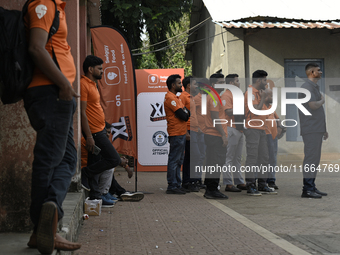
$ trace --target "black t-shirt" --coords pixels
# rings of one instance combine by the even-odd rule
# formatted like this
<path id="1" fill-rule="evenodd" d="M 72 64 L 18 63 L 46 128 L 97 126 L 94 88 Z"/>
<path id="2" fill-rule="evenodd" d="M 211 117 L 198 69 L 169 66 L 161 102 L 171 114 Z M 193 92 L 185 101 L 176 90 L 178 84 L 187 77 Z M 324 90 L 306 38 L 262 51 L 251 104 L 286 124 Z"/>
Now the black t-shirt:
<path id="1" fill-rule="evenodd" d="M 308 102 L 303 104 L 303 106 L 313 115 L 305 115 L 299 110 L 300 125 L 301 131 L 301 135 L 305 135 L 305 134 L 321 132 L 324 133 L 326 132 L 326 127 L 325 114 L 324 107 L 322 106 L 315 110 L 312 110 L 307 103 L 315 101 L 320 101 L 321 99 L 321 95 L 320 90 L 318 85 L 309 80 L 308 80 L 300 87 L 309 90 L 311 94 L 311 98 Z M 299 93 L 297 98 L 305 98 L 305 94 Z"/>

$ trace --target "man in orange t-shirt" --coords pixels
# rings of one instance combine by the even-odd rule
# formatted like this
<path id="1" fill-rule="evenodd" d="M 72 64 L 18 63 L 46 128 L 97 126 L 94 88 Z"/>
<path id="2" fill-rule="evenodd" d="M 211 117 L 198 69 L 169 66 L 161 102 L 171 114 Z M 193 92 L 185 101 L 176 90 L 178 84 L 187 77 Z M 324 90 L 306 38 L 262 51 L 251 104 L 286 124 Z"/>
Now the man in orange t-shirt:
<path id="1" fill-rule="evenodd" d="M 67 26 L 64 8 L 66 4 L 60 0 L 36 0 L 28 3 L 28 11 L 24 18 L 29 44 L 29 52 L 35 65 L 33 78 L 24 96 L 24 105 L 32 126 L 37 133 L 32 170 L 32 182 L 30 216 L 34 226 L 34 230 L 27 245 L 32 248 L 38 248 L 39 252 L 45 254 L 51 254 L 54 249 L 65 250 L 75 250 L 80 248 L 80 244 L 70 242 L 56 234 L 58 221 L 64 216 L 62 205 L 76 169 L 77 155 L 73 137 L 73 115 L 76 109 L 76 102 L 74 98 L 80 96 L 71 88 L 76 75 L 74 61 L 70 51 L 70 47 L 67 42 Z M 56 7 L 59 13 L 59 26 L 57 31 L 48 41 L 48 35 L 55 16 Z M 52 46 L 55 52 L 56 62 L 52 59 Z"/>
<path id="2" fill-rule="evenodd" d="M 265 100 L 266 96 L 265 87 L 267 83 L 267 72 L 262 70 L 256 70 L 252 76 L 252 85 L 248 86 L 252 88 L 252 95 L 248 95 L 248 90 L 246 91 L 244 99 L 245 105 L 246 128 L 244 132 L 246 139 L 246 147 L 247 153 L 245 177 L 248 189 L 247 194 L 253 196 L 260 196 L 263 194 L 278 194 L 266 185 L 267 177 L 262 171 L 262 166 L 268 167 L 268 151 L 266 134 L 265 129 L 266 115 L 256 115 L 249 110 L 248 103 L 248 96 L 252 96 L 252 101 L 253 107 L 257 110 L 265 110 Z M 258 181 L 258 189 L 256 186 L 256 177 Z"/>
<path id="3" fill-rule="evenodd" d="M 207 100 L 207 113 L 205 117 L 205 123 L 204 138 L 206 146 L 206 173 L 205 178 L 206 190 L 204 197 L 208 199 L 228 199 L 228 197 L 219 191 L 218 188 L 222 169 L 225 162 L 227 149 L 228 139 L 228 133 L 226 124 L 215 124 L 213 120 L 221 119 L 225 119 L 225 114 L 223 106 L 219 101 L 220 101 L 216 94 L 213 93 L 214 99 L 209 96 Z M 215 84 L 225 84 L 224 75 L 219 73 L 215 73 L 210 76 L 210 85 L 219 93 L 221 93 L 223 89 L 215 88 Z"/>
<path id="4" fill-rule="evenodd" d="M 200 154 L 197 142 L 198 122 L 197 123 L 196 109 L 195 102 L 192 95 L 196 90 L 196 80 L 192 76 L 188 76 L 183 79 L 182 83 L 185 90 L 180 94 L 179 98 L 187 109 L 190 110 L 191 115 L 187 123 L 187 132 L 186 137 L 185 152 L 183 164 L 182 177 L 182 186 L 187 189 L 191 192 L 199 192 L 199 185 L 200 176 L 196 175 L 195 176 L 194 165 L 196 165 L 191 163 L 197 162 L 197 158 L 199 158 Z M 189 161 L 192 159 L 194 162 Z"/>
<path id="5" fill-rule="evenodd" d="M 167 126 L 167 131 L 169 136 L 170 150 L 168 157 L 167 173 L 167 177 L 168 187 L 166 193 L 169 194 L 186 194 L 186 190 L 181 186 L 181 179 L 180 172 L 184 157 L 185 145 L 187 129 L 187 122 L 190 116 L 190 112 L 184 105 L 177 95 L 178 92 L 182 92 L 181 76 L 176 74 L 168 76 L 166 83 L 169 91 L 166 93 L 164 101 L 164 109 L 166 114 Z"/>
<path id="6" fill-rule="evenodd" d="M 203 130 L 205 129 L 205 118 L 206 117 L 201 114 L 202 102 L 202 95 L 204 94 L 208 94 L 202 89 L 207 89 L 205 85 L 203 84 L 209 84 L 209 80 L 206 78 L 202 78 L 195 80 L 197 81 L 198 89 L 198 93 L 194 98 L 194 100 L 196 108 L 196 115 L 198 124 L 197 141 L 198 146 L 200 154 L 199 158 L 195 161 L 195 166 L 203 166 L 206 154 L 206 147 L 204 139 L 204 134 Z M 201 171 L 196 173 L 199 179 L 197 186 L 202 189 L 205 189 L 206 187 L 207 186 L 202 183 L 202 173 Z"/>
<path id="7" fill-rule="evenodd" d="M 225 112 L 225 116 L 228 121 L 227 125 L 228 133 L 228 144 L 227 149 L 226 160 L 224 165 L 228 168 L 227 171 L 223 171 L 223 182 L 226 186 L 225 191 L 232 192 L 240 192 L 246 189 L 242 175 L 241 168 L 241 161 L 242 153 L 244 142 L 244 138 L 243 131 L 236 128 L 235 122 L 235 118 L 233 114 L 233 96 L 230 90 L 226 90 L 221 97 L 222 102 Z M 226 84 L 235 85 L 238 89 L 240 86 L 239 78 L 237 74 L 230 74 L 226 76 Z M 231 122 L 233 123 L 231 126 Z"/>
<path id="8" fill-rule="evenodd" d="M 81 182 L 84 189 L 91 191 L 90 195 L 90 199 L 101 199 L 102 195 L 99 190 L 97 180 L 94 176 L 119 165 L 124 167 L 127 163 L 127 160 L 122 161 L 118 153 L 106 135 L 105 122 L 105 115 L 100 103 L 100 95 L 96 85 L 96 81 L 102 78 L 103 70 L 102 65 L 104 61 L 100 58 L 89 54 L 84 61 L 83 66 L 84 75 L 82 77 L 80 81 L 81 87 L 81 121 L 82 133 L 86 141 L 86 148 L 89 153 L 88 158 L 87 166 L 81 169 Z M 100 158 L 98 161 L 95 151 L 97 146 L 100 150 Z"/>

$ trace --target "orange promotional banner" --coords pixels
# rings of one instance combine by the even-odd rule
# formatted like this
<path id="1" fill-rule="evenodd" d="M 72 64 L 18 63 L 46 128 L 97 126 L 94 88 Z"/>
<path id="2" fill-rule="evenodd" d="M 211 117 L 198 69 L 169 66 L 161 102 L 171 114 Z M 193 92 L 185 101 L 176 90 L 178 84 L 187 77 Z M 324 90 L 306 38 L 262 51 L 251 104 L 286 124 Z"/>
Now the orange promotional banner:
<path id="1" fill-rule="evenodd" d="M 135 74 L 130 49 L 125 39 L 121 33 L 112 27 L 100 26 L 91 28 L 91 32 L 94 54 L 103 59 L 103 78 L 97 82 L 101 98 L 101 104 L 105 113 L 106 121 L 111 124 L 111 140 L 113 145 L 119 153 L 135 157 L 137 156 L 136 147 L 136 127 L 135 88 Z"/>

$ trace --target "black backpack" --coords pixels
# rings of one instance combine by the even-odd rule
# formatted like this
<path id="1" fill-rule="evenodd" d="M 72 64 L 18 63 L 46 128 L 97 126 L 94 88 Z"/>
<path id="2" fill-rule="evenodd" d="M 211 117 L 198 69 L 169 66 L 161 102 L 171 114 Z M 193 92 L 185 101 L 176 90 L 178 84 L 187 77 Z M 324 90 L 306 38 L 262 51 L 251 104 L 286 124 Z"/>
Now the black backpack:
<path id="1" fill-rule="evenodd" d="M 26 34 L 24 22 L 24 17 L 28 10 L 28 4 L 35 0 L 27 0 L 22 10 L 23 11 L 9 10 L 0 7 L 0 54 L 1 58 L 0 63 L 0 93 L 2 104 L 9 104 L 18 102 L 22 99 L 26 90 L 32 79 L 34 67 L 34 65 L 28 52 L 28 43 L 26 38 Z M 55 17 L 49 32 L 48 40 L 56 33 L 59 27 L 59 13 L 55 0 L 51 0 L 55 3 Z M 54 52 L 53 47 L 52 46 L 53 58 L 59 68 Z"/>

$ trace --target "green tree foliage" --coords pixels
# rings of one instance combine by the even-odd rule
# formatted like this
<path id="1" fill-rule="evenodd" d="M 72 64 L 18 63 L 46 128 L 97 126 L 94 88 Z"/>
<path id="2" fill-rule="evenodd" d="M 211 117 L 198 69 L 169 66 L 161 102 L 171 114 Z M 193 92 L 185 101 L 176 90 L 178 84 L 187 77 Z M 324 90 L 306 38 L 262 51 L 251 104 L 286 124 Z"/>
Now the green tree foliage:
<path id="1" fill-rule="evenodd" d="M 119 30 L 126 38 L 132 49 L 138 49 L 144 46 L 140 35 L 143 34 L 143 28 L 145 28 L 149 37 L 149 44 L 151 45 L 166 40 L 169 36 L 173 36 L 173 28 L 177 26 L 185 13 L 189 13 L 191 6 L 191 0 L 101 0 L 102 6 L 101 10 L 102 18 L 102 24 L 111 26 Z M 136 67 L 140 67 L 143 59 L 149 60 L 151 65 L 152 59 L 155 58 L 158 68 L 165 68 L 164 63 L 167 58 L 168 52 L 166 51 L 155 51 L 154 57 L 150 54 L 150 56 L 138 56 L 134 58 Z M 151 51 L 168 46 L 170 42 L 166 41 L 150 48 Z"/>
<path id="2" fill-rule="evenodd" d="M 169 44 L 169 48 L 165 51 L 165 55 L 162 60 L 161 66 L 158 66 L 155 57 L 153 53 L 142 55 L 142 59 L 141 64 L 139 68 L 144 69 L 170 68 L 184 68 L 185 76 L 189 76 L 192 72 L 192 68 L 191 61 L 187 61 L 184 59 L 185 53 L 185 46 L 188 36 L 187 32 L 189 28 L 190 22 L 190 15 L 187 13 L 182 16 L 179 22 L 172 25 L 169 33 L 167 33 L 167 37 Z M 147 39 L 143 41 L 143 47 L 147 48 L 150 43 L 151 42 Z M 150 52 L 149 50 L 144 50 L 144 52 Z"/>
<path id="3" fill-rule="evenodd" d="M 169 44 L 173 46 L 168 49 L 164 58 L 163 65 L 164 68 L 184 68 L 185 76 L 191 75 L 192 71 L 191 66 L 192 68 L 191 62 L 184 60 L 185 54 L 185 47 L 189 33 L 186 33 L 190 27 L 190 17 L 189 13 L 185 13 L 182 17 L 179 22 L 171 26 L 171 30 L 168 34 L 168 39 L 176 35 L 178 36 L 169 40 Z"/>

